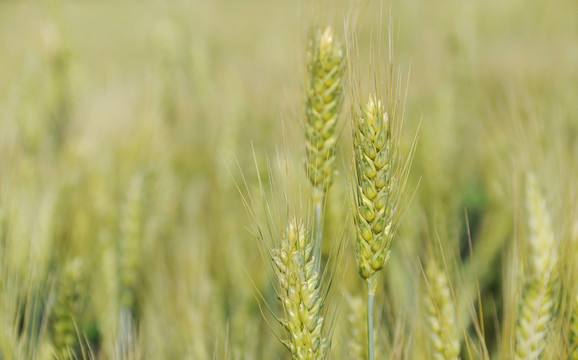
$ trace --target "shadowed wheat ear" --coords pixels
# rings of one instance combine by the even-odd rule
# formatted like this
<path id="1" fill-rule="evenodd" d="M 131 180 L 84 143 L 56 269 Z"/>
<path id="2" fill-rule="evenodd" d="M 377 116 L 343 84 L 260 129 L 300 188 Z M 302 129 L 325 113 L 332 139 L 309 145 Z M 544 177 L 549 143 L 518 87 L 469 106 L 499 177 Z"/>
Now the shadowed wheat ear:
<path id="1" fill-rule="evenodd" d="M 286 331 L 288 337 L 284 341 L 284 345 L 290 350 L 293 359 L 305 359 L 312 360 L 325 358 L 326 349 L 326 341 L 323 335 L 324 319 L 322 315 L 323 305 L 318 272 L 317 260 L 313 254 L 313 243 L 306 233 L 304 226 L 294 218 L 288 224 L 280 247 L 272 250 L 272 259 L 275 266 L 279 287 L 279 297 L 282 303 L 285 315 L 281 322 Z"/>
<path id="2" fill-rule="evenodd" d="M 553 290 L 555 277 L 554 270 L 554 265 L 556 261 L 555 239 L 545 202 L 540 193 L 536 179 L 533 174 L 528 174 L 527 179 L 527 185 L 526 189 L 529 230 L 528 275 L 519 309 L 518 322 L 516 328 L 516 342 L 515 359 L 539 359 L 546 345 L 546 338 L 555 305 L 555 299 Z"/>
<path id="3" fill-rule="evenodd" d="M 460 349 L 460 344 L 456 308 L 451 295 L 451 291 L 446 273 L 438 268 L 434 261 L 431 261 L 426 270 L 426 274 L 428 289 L 428 295 L 425 300 L 427 315 L 427 321 L 432 347 L 431 358 L 441 360 L 450 360 L 459 359 Z"/>
<path id="4" fill-rule="evenodd" d="M 344 53 L 341 43 L 335 40 L 334 33 L 332 27 L 327 27 L 324 32 L 317 31 L 315 37 L 309 40 L 307 55 L 308 59 L 307 63 L 308 77 L 306 89 L 306 119 L 305 123 L 306 145 L 306 166 L 307 174 L 311 184 L 311 195 L 315 210 L 314 253 L 319 259 L 322 239 L 323 215 L 323 206 L 328 189 L 332 181 L 337 144 L 336 126 L 341 108 L 343 95 L 344 75 Z"/>

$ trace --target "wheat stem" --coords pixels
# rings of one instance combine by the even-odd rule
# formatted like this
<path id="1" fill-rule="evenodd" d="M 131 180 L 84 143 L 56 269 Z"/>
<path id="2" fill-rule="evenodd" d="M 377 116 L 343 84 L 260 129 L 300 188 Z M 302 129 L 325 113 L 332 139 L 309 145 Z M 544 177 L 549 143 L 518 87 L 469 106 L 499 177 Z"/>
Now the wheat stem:
<path id="1" fill-rule="evenodd" d="M 373 311 L 374 299 L 375 295 L 372 291 L 368 281 L 368 288 L 367 311 L 367 320 L 368 342 L 368 360 L 374 360 L 374 354 L 373 331 Z"/>

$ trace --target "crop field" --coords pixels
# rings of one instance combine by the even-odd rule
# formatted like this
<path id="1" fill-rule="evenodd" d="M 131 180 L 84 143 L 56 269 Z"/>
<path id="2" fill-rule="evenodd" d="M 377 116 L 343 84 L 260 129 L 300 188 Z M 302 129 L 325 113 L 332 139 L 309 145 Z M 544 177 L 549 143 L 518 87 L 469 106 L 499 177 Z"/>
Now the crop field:
<path id="1" fill-rule="evenodd" d="M 23 359 L 354 359 L 578 359 L 578 1 L 498 0 L 310 1 L 220 0 L 128 1 L 0 0 L 0 360 Z"/>

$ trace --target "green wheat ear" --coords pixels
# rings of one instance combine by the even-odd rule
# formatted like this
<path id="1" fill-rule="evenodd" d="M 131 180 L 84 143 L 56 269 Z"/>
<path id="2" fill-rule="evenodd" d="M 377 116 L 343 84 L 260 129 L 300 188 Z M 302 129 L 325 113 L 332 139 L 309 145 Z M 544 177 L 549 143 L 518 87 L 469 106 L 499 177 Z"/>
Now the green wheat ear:
<path id="1" fill-rule="evenodd" d="M 374 278 L 376 273 L 384 267 L 388 260 L 394 231 L 393 226 L 394 216 L 397 205 L 394 194 L 397 183 L 395 168 L 396 156 L 392 143 L 392 137 L 388 115 L 381 101 L 377 99 L 375 95 L 371 95 L 361 115 L 354 115 L 354 150 L 356 171 L 355 204 L 354 216 L 357 241 L 357 257 L 360 276 L 367 281 L 370 293 L 375 293 L 376 284 Z"/>
<path id="2" fill-rule="evenodd" d="M 341 44 L 335 40 L 333 31 L 331 27 L 327 27 L 323 33 L 318 31 L 315 37 L 309 41 L 308 56 L 308 81 L 306 89 L 306 120 L 305 124 L 306 136 L 306 161 L 307 173 L 313 189 L 313 198 L 315 203 L 322 202 L 332 180 L 332 175 L 334 167 L 337 139 L 335 131 L 342 103 L 344 78 L 344 53 Z"/>
<path id="3" fill-rule="evenodd" d="M 554 285 L 556 276 L 554 265 L 556 261 L 555 239 L 545 201 L 541 196 L 535 176 L 531 174 L 527 176 L 527 185 L 526 189 L 529 230 L 528 276 L 522 298 L 516 330 L 516 344 L 515 359 L 537 359 L 541 357 L 546 345 L 546 339 L 555 306 Z"/>
<path id="4" fill-rule="evenodd" d="M 280 247 L 272 250 L 272 259 L 275 266 L 279 287 L 279 296 L 286 316 L 281 322 L 288 336 L 284 343 L 291 353 L 293 359 L 302 360 L 306 359 L 311 360 L 324 358 L 327 346 L 326 341 L 323 335 L 324 319 L 322 315 L 323 305 L 316 259 L 313 255 L 313 243 L 307 234 L 302 224 L 293 219 L 288 225 Z"/>

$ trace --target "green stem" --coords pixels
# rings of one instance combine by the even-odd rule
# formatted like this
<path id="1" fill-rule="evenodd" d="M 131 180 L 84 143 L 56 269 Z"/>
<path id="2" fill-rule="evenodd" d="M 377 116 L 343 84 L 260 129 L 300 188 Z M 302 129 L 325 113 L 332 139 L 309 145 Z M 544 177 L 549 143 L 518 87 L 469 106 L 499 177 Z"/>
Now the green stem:
<path id="1" fill-rule="evenodd" d="M 373 306 L 375 293 L 374 295 L 369 288 L 367 304 L 367 320 L 368 342 L 368 360 L 374 360 L 374 354 L 373 331 Z"/>

